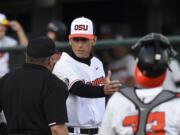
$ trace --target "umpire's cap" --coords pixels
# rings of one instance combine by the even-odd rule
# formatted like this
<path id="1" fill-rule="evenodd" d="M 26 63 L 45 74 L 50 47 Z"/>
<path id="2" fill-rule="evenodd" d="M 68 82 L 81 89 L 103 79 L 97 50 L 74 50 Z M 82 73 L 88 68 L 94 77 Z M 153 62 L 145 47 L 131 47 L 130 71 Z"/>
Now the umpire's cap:
<path id="1" fill-rule="evenodd" d="M 137 82 L 146 87 L 151 87 L 160 86 L 163 82 L 165 78 L 166 71 L 168 67 L 168 65 L 172 57 L 173 58 L 176 54 L 176 53 L 167 37 L 163 36 L 162 34 L 156 33 L 151 33 L 141 38 L 131 49 L 132 49 L 132 53 L 136 59 L 137 60 L 137 64 L 135 70 L 135 75 L 134 75 Z"/>
<path id="2" fill-rule="evenodd" d="M 37 58 L 44 57 L 48 57 L 54 54 L 56 51 L 55 43 L 49 38 L 47 37 L 40 37 L 33 39 L 29 41 L 27 48 L 27 55 L 31 57 Z"/>

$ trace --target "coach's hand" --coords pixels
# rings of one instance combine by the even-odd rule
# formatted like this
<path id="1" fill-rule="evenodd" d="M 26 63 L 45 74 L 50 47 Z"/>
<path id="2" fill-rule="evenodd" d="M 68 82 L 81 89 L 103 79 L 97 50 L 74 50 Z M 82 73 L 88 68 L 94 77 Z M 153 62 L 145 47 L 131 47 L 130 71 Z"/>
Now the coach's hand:
<path id="1" fill-rule="evenodd" d="M 110 70 L 109 70 L 106 78 L 106 82 L 104 86 L 104 94 L 107 95 L 111 95 L 115 92 L 119 91 L 119 86 L 120 88 L 121 84 L 119 80 L 115 80 L 111 81 L 111 75 L 112 75 Z"/>
<path id="2" fill-rule="evenodd" d="M 109 71 L 108 69 L 108 71 L 105 81 L 106 79 L 106 83 L 110 83 L 112 74 L 110 69 Z"/>
<path id="3" fill-rule="evenodd" d="M 114 93 L 115 92 L 119 91 L 119 87 L 121 86 L 121 82 L 120 84 L 119 80 L 113 80 L 115 81 L 110 81 L 110 82 L 104 85 L 104 94 L 106 95 L 110 95 Z"/>

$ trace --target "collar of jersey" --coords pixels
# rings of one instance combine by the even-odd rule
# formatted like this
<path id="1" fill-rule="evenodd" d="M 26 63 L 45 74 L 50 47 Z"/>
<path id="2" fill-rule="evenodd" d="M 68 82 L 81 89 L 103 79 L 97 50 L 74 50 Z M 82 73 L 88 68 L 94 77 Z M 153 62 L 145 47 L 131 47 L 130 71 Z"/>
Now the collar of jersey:
<path id="1" fill-rule="evenodd" d="M 89 58 L 80 58 L 76 56 L 73 52 L 72 50 L 69 54 L 71 57 L 80 62 L 85 64 L 90 65 L 91 63 L 91 58 L 93 57 L 92 53 Z"/>
<path id="2" fill-rule="evenodd" d="M 161 87 L 156 87 L 156 88 L 142 89 L 136 89 L 136 94 L 141 97 L 148 96 L 152 96 L 157 95 L 164 89 Z"/>

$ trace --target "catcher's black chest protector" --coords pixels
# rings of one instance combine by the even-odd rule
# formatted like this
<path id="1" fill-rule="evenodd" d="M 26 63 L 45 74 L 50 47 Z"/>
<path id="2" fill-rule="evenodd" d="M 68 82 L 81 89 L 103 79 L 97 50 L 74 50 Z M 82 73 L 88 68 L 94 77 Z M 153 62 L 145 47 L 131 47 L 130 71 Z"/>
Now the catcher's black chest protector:
<path id="1" fill-rule="evenodd" d="M 137 108 L 139 112 L 138 123 L 138 128 L 135 134 L 136 135 L 146 135 L 146 125 L 148 116 L 152 109 L 158 105 L 172 99 L 176 96 L 176 94 L 170 91 L 166 90 L 164 90 L 159 94 L 157 96 L 154 100 L 147 104 L 144 103 L 140 101 L 140 100 L 137 96 L 134 89 L 135 88 L 129 87 L 125 88 L 119 90 L 121 91 L 118 91 L 134 103 Z"/>

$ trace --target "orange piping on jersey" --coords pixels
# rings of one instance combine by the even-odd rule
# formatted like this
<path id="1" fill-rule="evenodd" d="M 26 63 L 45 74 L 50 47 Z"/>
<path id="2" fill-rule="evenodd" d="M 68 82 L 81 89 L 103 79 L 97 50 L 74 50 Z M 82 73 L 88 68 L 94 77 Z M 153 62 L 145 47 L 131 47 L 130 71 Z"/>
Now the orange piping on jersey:
<path id="1" fill-rule="evenodd" d="M 176 93 L 176 97 L 180 97 L 180 93 Z"/>
<path id="2" fill-rule="evenodd" d="M 90 82 L 87 82 L 87 84 L 90 84 L 94 86 L 98 86 L 100 84 L 105 84 L 105 77 L 101 76 L 103 77 L 100 77 Z"/>

